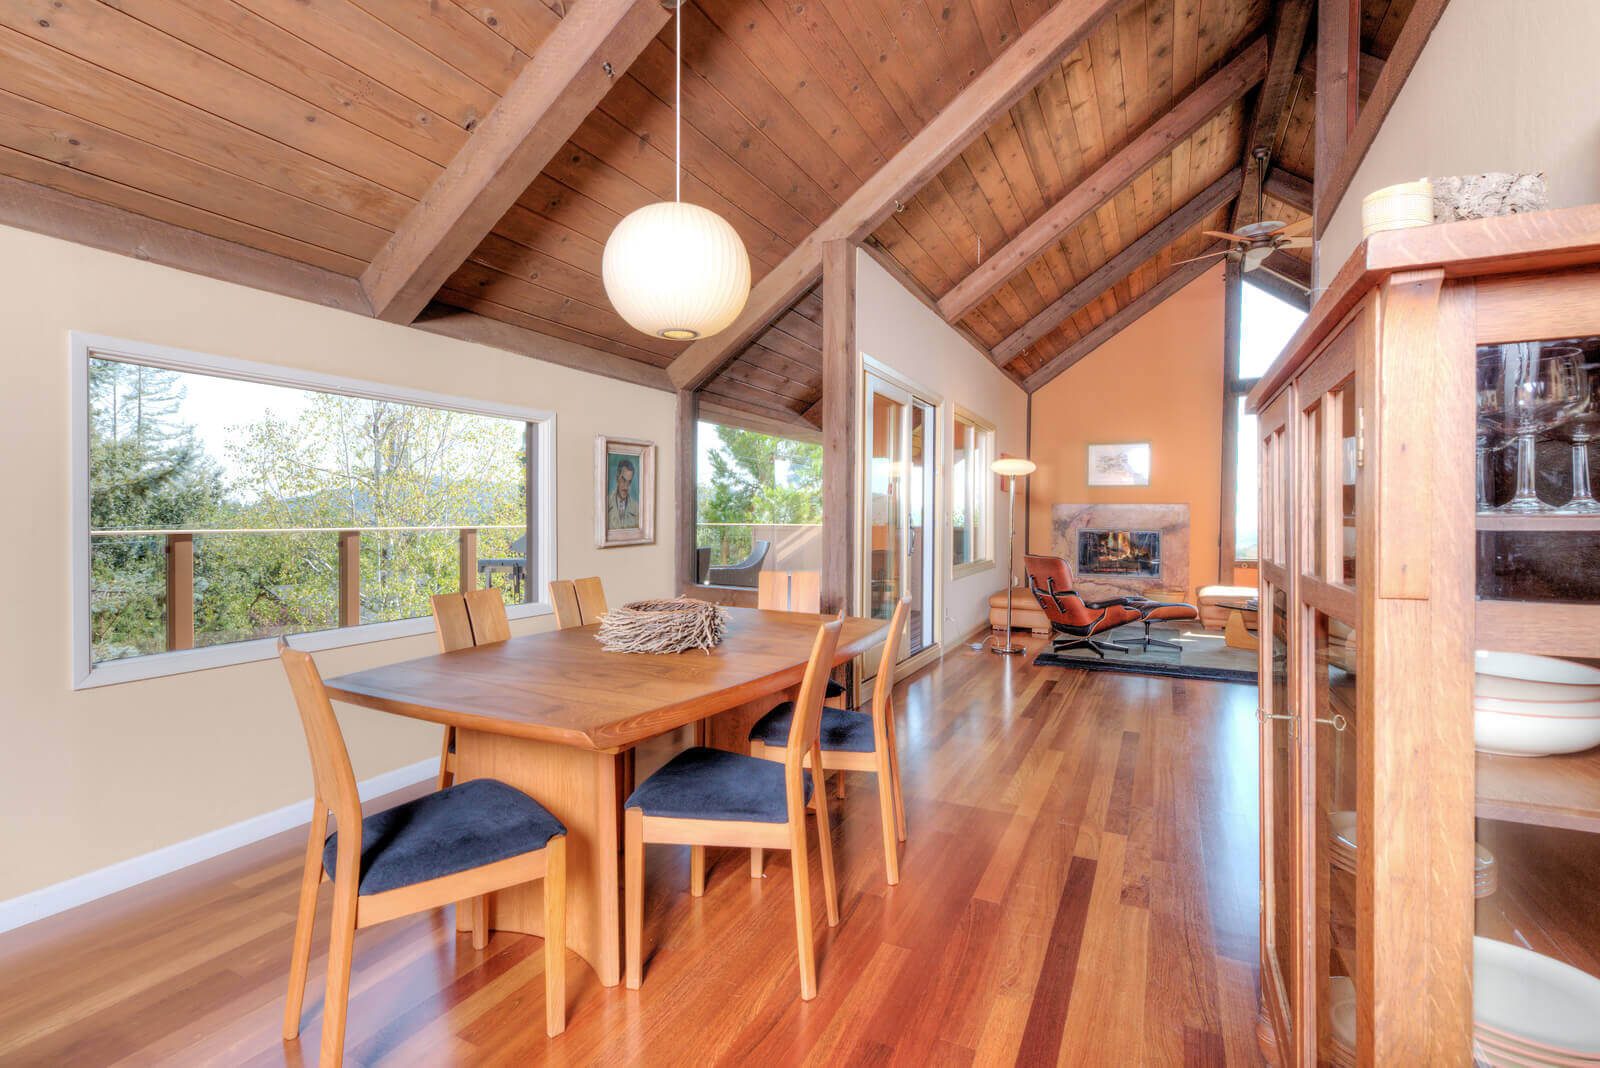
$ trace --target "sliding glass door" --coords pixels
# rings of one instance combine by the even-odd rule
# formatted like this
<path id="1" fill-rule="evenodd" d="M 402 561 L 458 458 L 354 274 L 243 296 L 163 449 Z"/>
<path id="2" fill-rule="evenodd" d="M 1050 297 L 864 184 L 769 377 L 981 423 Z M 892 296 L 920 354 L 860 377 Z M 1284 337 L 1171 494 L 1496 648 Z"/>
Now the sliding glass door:
<path id="1" fill-rule="evenodd" d="M 902 596 L 911 596 L 908 630 L 902 643 L 902 661 L 937 643 L 935 546 L 939 511 L 936 506 L 937 408 L 901 386 L 869 371 L 865 376 L 865 515 L 861 565 L 863 605 L 868 616 L 888 620 Z M 868 652 L 863 672 L 868 680 L 875 675 L 882 646 Z"/>

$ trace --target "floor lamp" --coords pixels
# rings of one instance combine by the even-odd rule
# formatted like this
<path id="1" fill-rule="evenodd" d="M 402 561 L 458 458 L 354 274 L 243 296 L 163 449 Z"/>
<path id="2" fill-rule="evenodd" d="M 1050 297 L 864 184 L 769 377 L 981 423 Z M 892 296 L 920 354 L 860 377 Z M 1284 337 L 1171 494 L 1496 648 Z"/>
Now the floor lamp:
<path id="1" fill-rule="evenodd" d="M 1023 647 L 1012 643 L 1012 606 L 1011 601 L 1014 572 L 1014 510 L 1017 480 L 1033 473 L 1036 469 L 1036 464 L 1027 458 L 1002 456 L 991 464 L 991 470 L 996 474 L 1009 479 L 1008 524 L 1008 568 L 1007 573 L 1005 642 L 1004 646 L 991 644 L 991 652 L 1003 655 L 1019 655 L 1026 651 Z"/>

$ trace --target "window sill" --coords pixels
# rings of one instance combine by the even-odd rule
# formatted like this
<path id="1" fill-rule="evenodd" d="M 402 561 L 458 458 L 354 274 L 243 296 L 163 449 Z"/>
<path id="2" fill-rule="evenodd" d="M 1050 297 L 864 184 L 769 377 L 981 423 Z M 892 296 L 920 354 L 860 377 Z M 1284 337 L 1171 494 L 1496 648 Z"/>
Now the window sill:
<path id="1" fill-rule="evenodd" d="M 84 677 L 74 679 L 73 690 L 79 690 L 158 678 L 272 659 L 277 656 L 277 637 L 108 661 L 92 666 Z M 316 652 L 431 633 L 434 629 L 431 617 L 421 617 L 289 635 L 289 642 L 301 651 Z M 507 606 L 508 619 L 516 620 L 553 614 L 549 602 Z"/>
<path id="2" fill-rule="evenodd" d="M 994 569 L 997 565 L 993 559 L 982 559 L 952 566 L 951 574 L 952 580 L 960 579 Z"/>

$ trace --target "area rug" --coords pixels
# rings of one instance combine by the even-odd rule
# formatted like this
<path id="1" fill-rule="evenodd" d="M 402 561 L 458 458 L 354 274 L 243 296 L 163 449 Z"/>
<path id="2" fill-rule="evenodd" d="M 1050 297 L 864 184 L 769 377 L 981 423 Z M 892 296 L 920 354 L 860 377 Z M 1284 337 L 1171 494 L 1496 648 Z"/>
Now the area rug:
<path id="1" fill-rule="evenodd" d="M 1040 666 L 1057 666 L 1087 670 L 1252 683 L 1257 682 L 1257 652 L 1227 647 L 1221 631 L 1206 631 L 1193 624 L 1162 623 L 1151 626 L 1151 636 L 1180 644 L 1180 650 L 1153 647 L 1148 651 L 1108 652 L 1102 660 L 1092 649 L 1081 648 L 1055 654 L 1048 646 L 1033 662 Z M 1099 636 L 1100 641 L 1110 638 L 1131 638 L 1142 634 L 1142 627 L 1129 625 Z"/>

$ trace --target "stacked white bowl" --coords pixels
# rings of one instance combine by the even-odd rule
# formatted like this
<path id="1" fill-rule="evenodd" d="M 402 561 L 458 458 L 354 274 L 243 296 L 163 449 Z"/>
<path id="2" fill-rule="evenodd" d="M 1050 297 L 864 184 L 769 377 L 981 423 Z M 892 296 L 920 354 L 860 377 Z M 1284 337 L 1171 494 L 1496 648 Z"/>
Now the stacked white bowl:
<path id="1" fill-rule="evenodd" d="M 1329 813 L 1330 838 L 1328 843 L 1330 863 L 1333 868 L 1354 874 L 1358 872 L 1357 815 L 1354 810 L 1337 810 Z M 1492 895 L 1498 888 L 1498 867 L 1493 853 L 1481 844 L 1475 844 L 1474 898 L 1483 898 Z"/>
<path id="2" fill-rule="evenodd" d="M 1581 751 L 1600 744 L 1600 669 L 1568 660 L 1527 654 L 1478 650 L 1475 659 L 1475 746 L 1479 751 L 1503 755 L 1540 756 Z"/>
<path id="3" fill-rule="evenodd" d="M 1518 946 L 1478 936 L 1474 940 L 1474 1053 L 1477 1060 L 1496 1068 L 1600 1065 L 1600 979 L 1555 959 Z M 1356 992 L 1353 982 L 1344 976 L 1330 978 L 1331 1063 L 1340 1067 L 1356 1064 Z"/>

